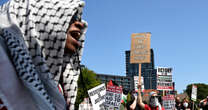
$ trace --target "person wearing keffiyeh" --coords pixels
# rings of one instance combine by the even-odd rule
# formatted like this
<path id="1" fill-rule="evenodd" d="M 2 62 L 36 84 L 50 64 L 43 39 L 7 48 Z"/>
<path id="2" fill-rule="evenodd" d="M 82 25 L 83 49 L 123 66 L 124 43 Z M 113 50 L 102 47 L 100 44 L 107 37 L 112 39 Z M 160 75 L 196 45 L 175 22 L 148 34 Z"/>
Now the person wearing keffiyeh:
<path id="1" fill-rule="evenodd" d="M 0 7 L 0 109 L 15 110 L 73 110 L 76 98 L 78 88 L 77 87 L 77 82 L 80 72 L 80 63 L 83 50 L 86 28 L 87 28 L 87 23 L 81 19 L 82 9 L 84 6 L 84 2 L 80 0 L 11 0 Z"/>

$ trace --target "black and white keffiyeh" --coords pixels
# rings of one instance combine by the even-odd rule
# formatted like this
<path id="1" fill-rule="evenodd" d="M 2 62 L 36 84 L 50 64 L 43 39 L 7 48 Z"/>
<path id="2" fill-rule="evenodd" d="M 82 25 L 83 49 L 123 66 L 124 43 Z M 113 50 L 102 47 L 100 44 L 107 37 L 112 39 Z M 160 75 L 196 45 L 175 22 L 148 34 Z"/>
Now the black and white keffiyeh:
<path id="1" fill-rule="evenodd" d="M 65 109 L 59 103 L 63 98 L 58 91 L 57 86 L 62 79 L 64 95 L 67 102 L 70 110 L 73 110 L 75 102 L 77 91 L 77 82 L 79 75 L 80 71 L 79 66 L 81 58 L 82 50 L 84 42 L 84 36 L 86 29 L 84 29 L 80 39 L 78 40 L 82 43 L 82 48 L 72 55 L 68 55 L 64 53 L 65 43 L 66 43 L 67 31 L 71 20 L 74 15 L 79 16 L 82 14 L 82 9 L 84 5 L 84 2 L 80 0 L 12 0 L 0 7 L 0 34 L 5 40 L 15 68 L 17 72 L 19 78 L 27 88 L 28 88 L 37 104 L 41 110 L 46 110 Z M 0 92 L 0 100 L 7 101 L 2 96 L 3 96 Z"/>

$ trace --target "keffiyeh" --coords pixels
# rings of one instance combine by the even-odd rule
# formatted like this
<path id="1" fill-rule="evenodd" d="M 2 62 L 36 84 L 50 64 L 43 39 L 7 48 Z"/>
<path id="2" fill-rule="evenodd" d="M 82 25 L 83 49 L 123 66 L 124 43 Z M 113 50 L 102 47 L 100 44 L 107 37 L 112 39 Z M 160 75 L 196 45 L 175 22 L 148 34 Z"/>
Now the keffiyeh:
<path id="1" fill-rule="evenodd" d="M 26 88 L 28 88 L 32 95 L 40 110 L 48 110 L 63 109 L 64 107 L 59 103 L 64 99 L 58 91 L 57 86 L 62 79 L 63 90 L 65 99 L 70 107 L 70 110 L 74 109 L 75 102 L 77 90 L 77 81 L 79 76 L 80 70 L 80 63 L 83 45 L 84 43 L 84 35 L 86 28 L 83 30 L 83 34 L 79 40 L 82 46 L 76 53 L 72 55 L 68 55 L 64 53 L 65 44 L 67 35 L 66 34 L 71 20 L 73 16 L 80 16 L 82 13 L 82 9 L 84 5 L 84 2 L 79 0 L 12 0 L 0 7 L 0 35 L 4 39 L 10 54 L 11 58 L 19 79 L 21 80 Z M 4 94 L 0 94 L 0 98 L 3 102 L 8 100 L 4 98 Z"/>

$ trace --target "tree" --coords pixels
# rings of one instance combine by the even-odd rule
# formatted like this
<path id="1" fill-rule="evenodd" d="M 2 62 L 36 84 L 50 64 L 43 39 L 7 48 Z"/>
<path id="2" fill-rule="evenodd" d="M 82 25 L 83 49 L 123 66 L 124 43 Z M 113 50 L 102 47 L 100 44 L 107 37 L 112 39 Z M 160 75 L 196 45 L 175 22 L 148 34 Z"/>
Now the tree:
<path id="1" fill-rule="evenodd" d="M 88 92 L 88 90 L 97 86 L 101 84 L 100 80 L 96 79 L 96 75 L 94 71 L 93 73 L 93 71 L 88 69 L 89 68 L 83 68 L 81 71 L 80 78 L 79 76 L 78 83 L 78 89 L 77 96 L 75 104 L 75 109 L 78 109 L 79 105 L 84 99 L 84 98 L 89 97 L 88 94 L 87 90 Z"/>
<path id="2" fill-rule="evenodd" d="M 203 99 L 205 99 L 208 95 L 208 85 L 206 84 L 201 83 L 197 83 L 193 85 L 195 85 L 197 86 L 197 102 L 198 102 Z M 185 92 L 187 93 L 190 98 L 191 98 L 192 88 L 192 86 L 193 84 L 189 84 L 186 88 Z"/>

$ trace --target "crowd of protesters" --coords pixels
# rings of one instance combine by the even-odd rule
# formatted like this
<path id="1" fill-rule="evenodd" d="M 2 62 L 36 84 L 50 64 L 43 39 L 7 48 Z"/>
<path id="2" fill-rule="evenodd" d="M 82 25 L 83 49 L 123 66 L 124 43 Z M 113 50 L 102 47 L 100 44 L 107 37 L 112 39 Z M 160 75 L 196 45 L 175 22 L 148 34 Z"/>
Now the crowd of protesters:
<path id="1" fill-rule="evenodd" d="M 195 104 L 192 100 L 191 102 L 188 98 L 184 98 L 181 102 L 180 97 L 176 97 L 175 100 L 176 104 L 175 102 L 175 109 L 178 110 L 208 110 L 208 97 L 200 101 L 199 104 Z"/>
<path id="2" fill-rule="evenodd" d="M 138 93 L 139 94 L 135 95 L 135 92 L 130 92 L 130 100 L 126 104 L 125 109 L 122 110 L 166 110 L 164 109 L 162 101 L 163 103 L 161 96 L 160 96 L 155 92 L 150 92 L 149 95 L 149 101 L 147 102 L 143 100 L 142 101 L 141 91 L 142 90 L 138 89 Z M 176 96 L 175 99 L 175 108 L 172 110 L 208 110 L 208 97 L 200 101 L 198 105 L 196 102 L 194 102 L 187 97 L 186 97 L 182 99 L 180 97 Z"/>
<path id="3" fill-rule="evenodd" d="M 201 110 L 208 110 L 208 95 L 207 98 L 200 101 L 199 106 L 201 108 L 203 109 Z"/>

